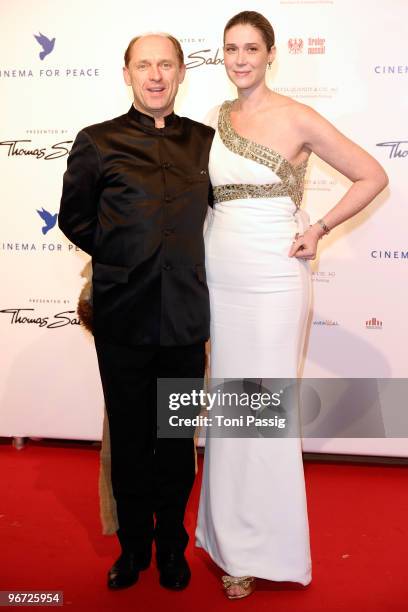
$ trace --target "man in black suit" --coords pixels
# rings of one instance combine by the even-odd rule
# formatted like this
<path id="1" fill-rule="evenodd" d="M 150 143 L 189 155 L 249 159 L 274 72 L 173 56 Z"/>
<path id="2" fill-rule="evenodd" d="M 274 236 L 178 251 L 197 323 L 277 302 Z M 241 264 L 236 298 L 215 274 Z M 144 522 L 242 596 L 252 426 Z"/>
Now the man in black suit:
<path id="1" fill-rule="evenodd" d="M 203 378 L 205 357 L 204 344 L 209 335 L 209 303 L 204 264 L 203 224 L 209 197 L 208 156 L 214 132 L 210 127 L 173 114 L 174 100 L 185 73 L 183 53 L 178 41 L 168 34 L 138 36 L 131 41 L 125 54 L 124 79 L 133 89 L 134 102 L 128 113 L 109 121 L 87 127 L 79 132 L 69 155 L 59 215 L 59 227 L 71 241 L 92 256 L 93 278 L 94 337 L 110 427 L 112 463 L 112 486 L 117 505 L 119 528 L 117 533 L 123 551 L 108 573 L 108 586 L 113 589 L 126 587 L 137 582 L 139 571 L 149 566 L 153 539 L 155 544 L 161 585 L 175 590 L 187 587 L 191 573 L 184 555 L 188 536 L 183 524 L 185 508 L 194 479 L 195 466 L 193 439 L 156 439 L 156 378 Z"/>

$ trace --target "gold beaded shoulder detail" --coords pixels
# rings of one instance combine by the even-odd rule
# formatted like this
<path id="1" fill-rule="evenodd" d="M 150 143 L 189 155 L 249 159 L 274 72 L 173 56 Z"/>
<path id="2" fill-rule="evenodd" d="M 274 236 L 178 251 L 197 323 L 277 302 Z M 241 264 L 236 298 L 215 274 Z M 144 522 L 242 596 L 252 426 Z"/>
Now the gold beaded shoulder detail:
<path id="1" fill-rule="evenodd" d="M 308 159 L 298 165 L 293 165 L 277 152 L 270 148 L 247 139 L 239 135 L 232 126 L 230 118 L 230 111 L 233 101 L 225 101 L 219 110 L 218 131 L 223 144 L 232 152 L 268 167 L 279 177 L 281 183 L 258 185 L 241 184 L 233 185 L 222 185 L 214 188 L 214 196 L 215 202 L 244 198 L 261 197 L 259 198 L 270 197 L 289 196 L 295 204 L 296 208 L 300 208 L 304 189 L 304 182 L 308 161 Z"/>

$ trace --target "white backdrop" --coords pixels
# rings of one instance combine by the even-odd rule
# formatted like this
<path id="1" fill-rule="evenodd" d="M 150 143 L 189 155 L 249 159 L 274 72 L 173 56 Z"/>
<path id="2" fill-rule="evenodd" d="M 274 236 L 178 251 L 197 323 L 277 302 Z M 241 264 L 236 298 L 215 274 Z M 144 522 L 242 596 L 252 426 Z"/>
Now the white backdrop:
<path id="1" fill-rule="evenodd" d="M 0 4 L 0 89 L 1 111 L 0 138 L 0 240 L 1 262 L 0 325 L 1 340 L 0 436 L 40 436 L 100 440 L 103 403 L 92 340 L 79 325 L 74 309 L 82 282 L 79 273 L 88 258 L 67 241 L 55 224 L 67 154 L 77 131 L 82 127 L 127 112 L 132 98 L 122 79 L 123 52 L 132 36 L 147 31 L 170 31 L 182 41 L 188 70 L 177 100 L 176 112 L 200 120 L 212 106 L 235 96 L 222 67 L 222 29 L 228 18 L 242 9 L 258 10 L 270 19 L 276 30 L 278 54 L 268 77 L 270 86 L 315 108 L 378 159 L 390 176 L 390 187 L 362 214 L 337 229 L 322 241 L 318 260 L 314 264 L 314 309 L 304 374 L 308 377 L 407 377 L 408 326 L 405 308 L 408 262 L 407 228 L 408 212 L 404 191 L 408 160 L 408 137 L 406 125 L 408 68 L 402 25 L 408 20 L 408 3 L 404 0 L 353 1 L 349 0 L 276 0 L 207 2 L 203 4 L 157 0 L 153 12 L 130 0 L 69 1 L 55 0 L 2 0 Z M 310 167 L 304 204 L 314 221 L 336 202 L 349 182 L 314 156 Z M 408 455 L 405 439 L 348 439 L 335 437 L 305 440 L 304 450 L 396 455 Z M 372 421 L 375 436 L 377 418 L 386 429 L 386 407 L 382 402 Z M 35 37 L 41 37 L 48 54 L 41 60 L 43 48 Z"/>

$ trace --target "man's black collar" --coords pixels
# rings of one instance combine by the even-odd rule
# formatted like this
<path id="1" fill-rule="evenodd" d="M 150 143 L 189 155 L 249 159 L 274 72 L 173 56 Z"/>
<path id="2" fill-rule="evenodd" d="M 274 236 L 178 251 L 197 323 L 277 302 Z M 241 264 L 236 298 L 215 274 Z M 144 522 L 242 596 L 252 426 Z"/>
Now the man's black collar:
<path id="1" fill-rule="evenodd" d="M 142 113 L 135 108 L 133 103 L 128 113 L 129 117 L 134 120 L 140 124 L 150 128 L 155 128 L 155 121 L 154 117 Z M 165 127 L 169 127 L 174 125 L 178 118 L 173 111 L 171 114 L 164 116 Z M 160 127 L 155 129 L 161 129 Z"/>

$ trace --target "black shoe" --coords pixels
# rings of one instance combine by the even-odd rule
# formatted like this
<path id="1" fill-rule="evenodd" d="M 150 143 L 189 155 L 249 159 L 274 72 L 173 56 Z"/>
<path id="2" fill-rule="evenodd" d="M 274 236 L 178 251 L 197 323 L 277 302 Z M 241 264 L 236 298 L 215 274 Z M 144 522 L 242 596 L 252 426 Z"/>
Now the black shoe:
<path id="1" fill-rule="evenodd" d="M 166 588 L 174 590 L 181 590 L 187 587 L 190 581 L 191 575 L 191 571 L 183 553 L 181 552 L 168 552 L 157 556 L 157 563 L 160 575 L 160 585 Z"/>
<path id="2" fill-rule="evenodd" d="M 150 555 L 144 555 L 142 558 L 139 553 L 127 552 L 123 552 L 108 572 L 108 579 L 107 584 L 109 589 L 118 589 L 130 587 L 137 582 L 139 575 L 139 571 L 148 568 L 151 560 Z"/>

